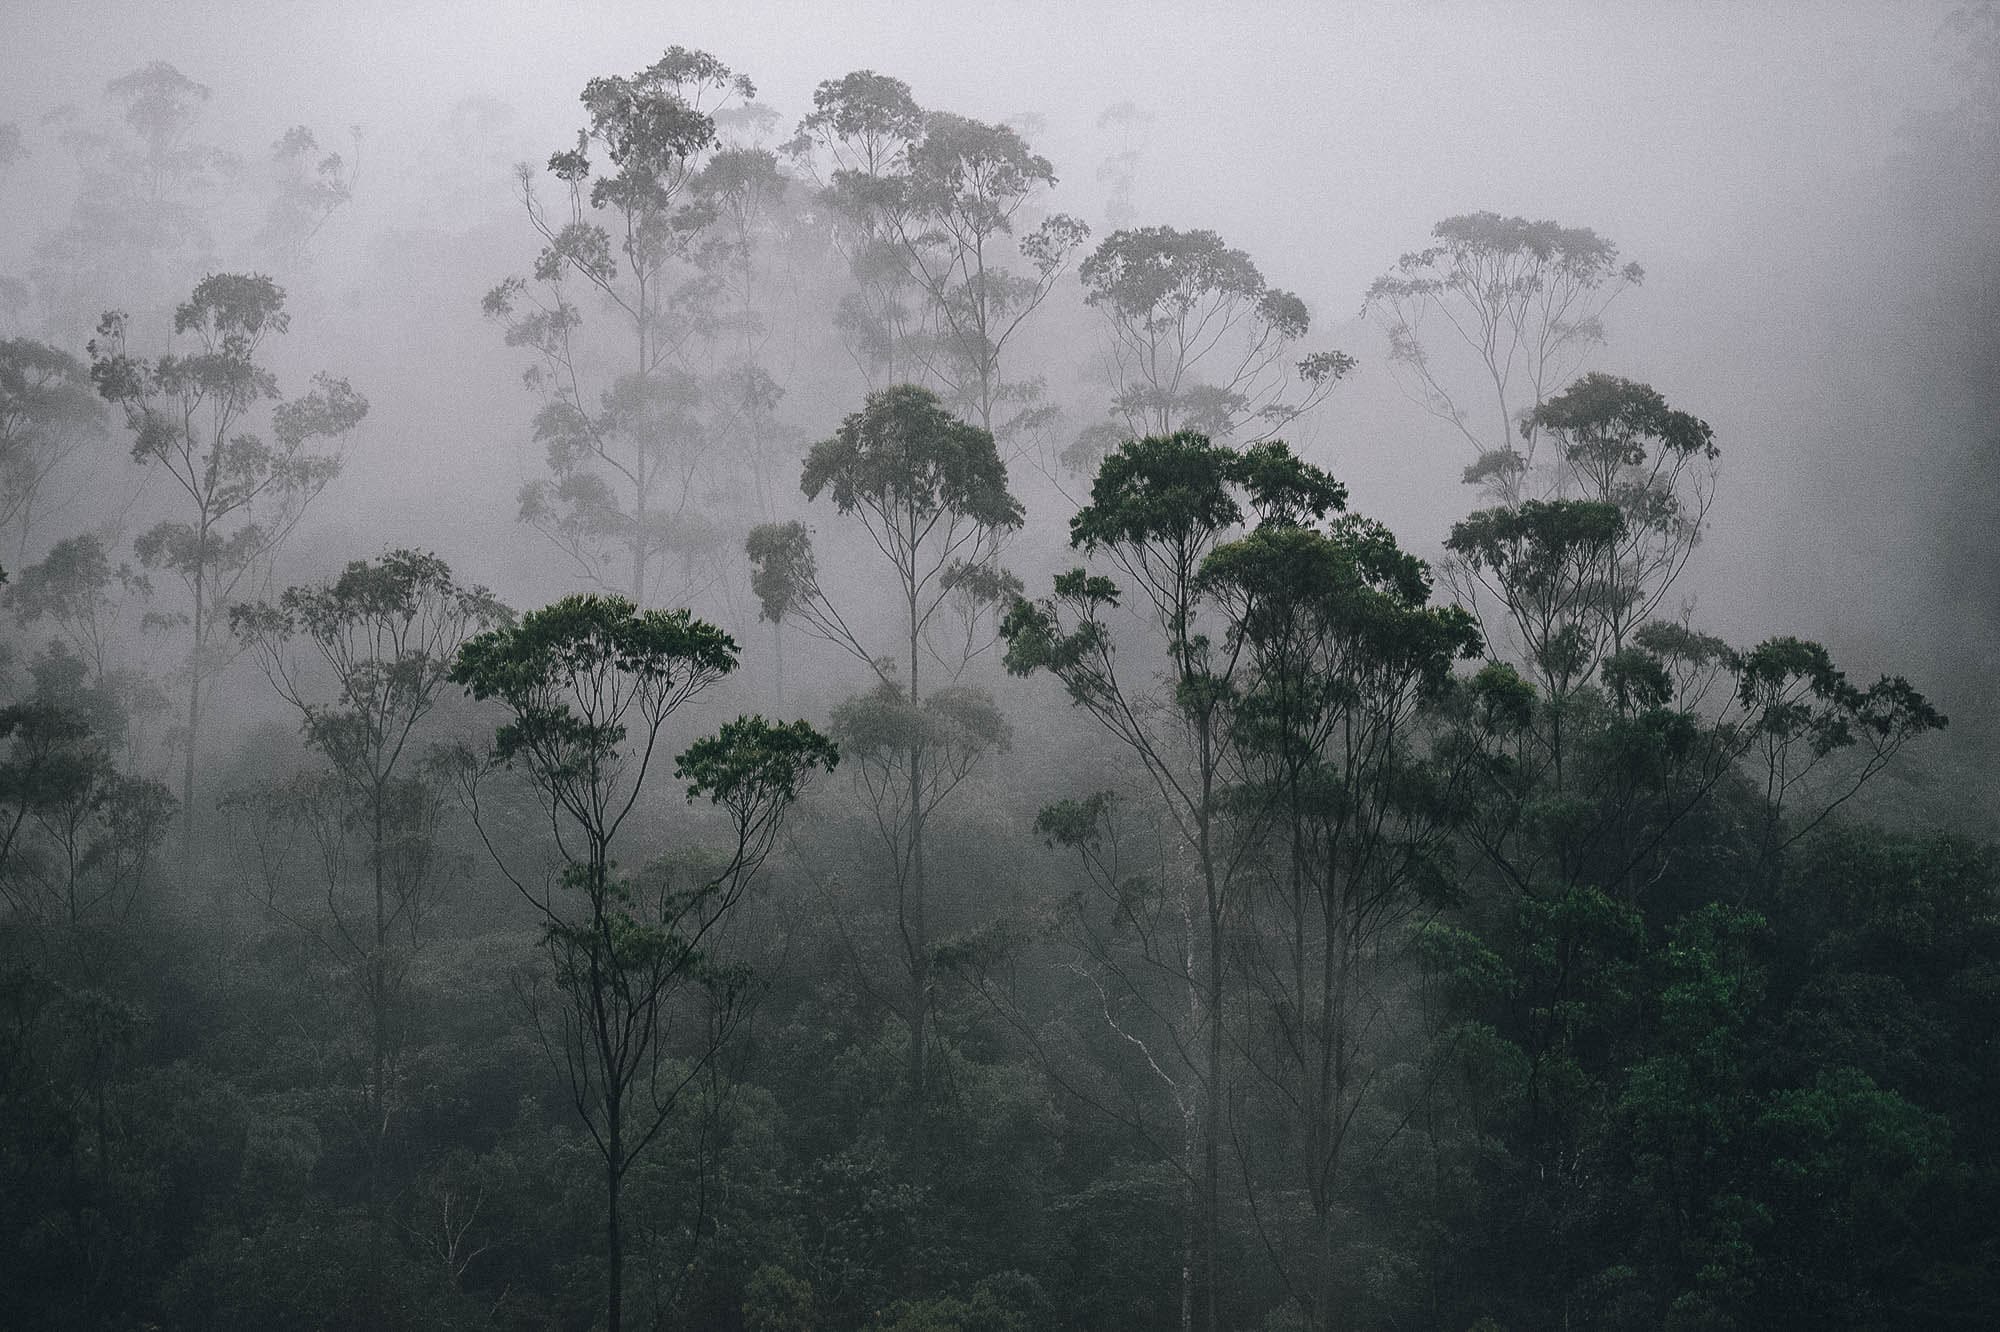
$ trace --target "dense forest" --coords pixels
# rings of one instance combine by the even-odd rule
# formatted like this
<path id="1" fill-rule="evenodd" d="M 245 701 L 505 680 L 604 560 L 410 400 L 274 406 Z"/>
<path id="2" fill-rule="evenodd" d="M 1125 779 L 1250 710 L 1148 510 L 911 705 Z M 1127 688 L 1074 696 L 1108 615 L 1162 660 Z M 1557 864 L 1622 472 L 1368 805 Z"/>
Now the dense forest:
<path id="1" fill-rule="evenodd" d="M 1253 254 L 1216 228 L 1141 104 L 1096 113 L 1099 159 L 1058 170 L 1035 113 L 985 119 L 885 65 L 782 88 L 672 35 L 575 85 L 512 89 L 568 127 L 544 143 L 502 102 L 460 100 L 421 152 L 422 186 L 375 175 L 376 128 L 265 122 L 228 104 L 229 54 L 89 70 L 60 105 L 0 104 L 0 1329 L 1186 1329 L 2000 1327 L 2000 806 L 1991 674 L 1999 654 L 2000 7 L 1938 10 L 1934 80 L 1898 110 L 1894 150 L 1848 167 L 1847 209 L 1787 235 L 1821 286 L 1650 334 L 1642 293 L 1701 281 L 1692 243 L 1663 280 L 1597 220 L 1464 202 L 1375 256 L 1365 289 L 1295 294 L 1284 253 Z M 1832 461 L 1732 506 L 1739 474 L 1772 484 L 1778 440 L 1736 437 L 1707 403 L 1749 383 L 1767 405 L 1819 393 Z M 1424 529 L 1384 477 L 1448 459 Z M 1742 596 L 1751 552 L 1784 548 L 1807 573 Z M 1733 255 L 1695 307 L 1758 266 Z"/>

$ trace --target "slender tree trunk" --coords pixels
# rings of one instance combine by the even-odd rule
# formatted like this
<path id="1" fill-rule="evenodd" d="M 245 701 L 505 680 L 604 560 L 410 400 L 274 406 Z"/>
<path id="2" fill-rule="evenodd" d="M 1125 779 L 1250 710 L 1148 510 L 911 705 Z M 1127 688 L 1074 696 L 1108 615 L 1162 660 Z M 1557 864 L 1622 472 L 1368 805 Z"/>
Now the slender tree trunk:
<path id="1" fill-rule="evenodd" d="M 1221 1121 L 1223 1052 L 1222 1027 L 1224 937 L 1221 890 L 1215 873 L 1212 788 L 1214 773 L 1209 720 L 1204 717 L 1200 739 L 1201 787 L 1198 821 L 1199 852 L 1207 920 L 1207 1025 L 1203 1160 L 1203 1219 L 1205 1234 L 1206 1327 L 1211 1332 L 1219 1328 L 1218 1251 L 1220 1232 L 1220 1169 L 1219 1146 Z"/>
<path id="2" fill-rule="evenodd" d="M 193 634 L 188 667 L 188 692 L 181 797 L 181 874 L 184 894 L 193 892 L 196 825 L 196 808 L 194 793 L 197 765 L 197 747 L 201 717 L 202 657 L 203 637 L 206 630 L 206 584 L 198 569 L 194 583 Z M 224 906 L 222 886 L 219 879 L 213 890 L 214 903 L 219 915 Z M 206 526 L 201 534 L 205 545 Z"/>
<path id="3" fill-rule="evenodd" d="M 646 525 L 648 515 L 645 490 L 643 486 L 635 492 L 635 514 L 632 550 L 631 597 L 635 607 L 645 608 L 648 569 L 649 541 Z M 638 464 L 643 469 L 643 458 Z"/>
<path id="4" fill-rule="evenodd" d="M 912 1093 L 920 1099 L 926 1094 L 928 1081 L 928 1035 L 930 1014 L 928 933 L 925 894 L 924 848 L 920 809 L 915 808 L 920 800 L 919 766 L 921 762 L 921 746 L 911 750 L 912 774 L 913 832 L 909 898 L 907 912 L 910 933 L 911 997 L 911 1038 L 909 1061 Z"/>
<path id="5" fill-rule="evenodd" d="M 784 665 L 784 634 L 781 621 L 773 620 L 775 700 L 775 709 L 781 713 L 785 706 L 784 699 L 785 672 Z"/>
<path id="6" fill-rule="evenodd" d="M 613 1018 L 605 999 L 615 982 L 605 974 L 605 967 L 616 968 L 615 947 L 607 927 L 610 865 L 606 840 L 593 833 L 589 876 L 593 930 L 588 1002 L 590 1035 L 599 1062 L 604 1112 L 603 1154 L 606 1166 L 606 1322 L 607 1332 L 622 1332 L 623 1263 L 621 1212 L 623 1175 L 626 1163 L 623 1146 L 623 1104 L 628 1074 L 612 1047 Z"/>
<path id="7" fill-rule="evenodd" d="M 1193 1332 L 1197 1231 L 1196 1162 L 1201 1136 L 1195 1107 L 1190 1105 L 1183 1110 L 1183 1147 L 1182 1230 L 1180 1284 L 1180 1326 L 1183 1332 Z"/>
<path id="8" fill-rule="evenodd" d="M 909 939 L 911 982 L 911 1001 L 909 1069 L 912 1095 L 921 1100 L 928 1090 L 928 1033 L 930 1013 L 929 970 L 922 776 L 923 746 L 919 740 L 909 750 L 911 847 L 905 910 Z M 910 706 L 913 711 L 919 707 L 919 626 L 916 596 L 913 585 L 909 596 Z"/>
<path id="9" fill-rule="evenodd" d="M 385 1219 L 380 1175 L 389 1115 L 386 1090 L 387 1008 L 385 949 L 388 930 L 385 895 L 383 803 L 385 795 L 378 782 L 373 795 L 372 859 L 374 896 L 374 938 L 369 963 L 368 985 L 371 1013 L 371 1054 L 366 1195 L 369 1218 L 368 1276 L 371 1298 L 378 1316 L 384 1312 L 381 1299 Z"/>
<path id="10" fill-rule="evenodd" d="M 622 1146 L 622 1121 L 616 1106 L 607 1102 L 607 1139 L 608 1151 L 606 1163 L 607 1203 L 606 1225 L 607 1259 L 606 1332 L 622 1332 L 622 1251 L 621 1206 L 622 1171 L 619 1162 Z"/>
<path id="11" fill-rule="evenodd" d="M 1206 1326 L 1212 1332 L 1219 1328 L 1218 1254 L 1220 1226 L 1219 1205 L 1222 1042 L 1222 991 L 1221 970 L 1223 943 L 1220 915 L 1211 890 L 1209 940 L 1209 1003 L 1203 1175 L 1206 1240 Z"/>

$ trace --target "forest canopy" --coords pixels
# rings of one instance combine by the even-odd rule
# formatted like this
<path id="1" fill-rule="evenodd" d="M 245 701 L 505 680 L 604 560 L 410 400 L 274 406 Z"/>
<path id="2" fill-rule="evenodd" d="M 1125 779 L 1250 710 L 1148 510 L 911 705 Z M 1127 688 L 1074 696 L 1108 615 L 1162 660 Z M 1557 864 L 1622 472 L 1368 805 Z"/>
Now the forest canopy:
<path id="1" fill-rule="evenodd" d="M 1816 388 L 1726 364 L 1764 310 L 1669 328 L 1656 293 L 1711 282 L 1690 254 L 1629 252 L 1620 219 L 1458 202 L 1359 255 L 1354 289 L 1183 187 L 1167 100 L 1105 108 L 1087 161 L 1039 111 L 992 118 L 970 85 L 865 65 L 784 87 L 720 49 L 640 47 L 586 76 L 456 105 L 412 182 L 378 175 L 370 132 L 235 106 L 242 54 L 98 69 L 59 107 L 0 101 L 0 204 L 33 222 L 0 251 L 0 1321 L 39 1328 L 1156 1329 L 1971 1327 L 1999 1325 L 2000 841 L 1990 777 L 1993 535 L 1965 517 L 1991 494 L 1991 215 L 2000 77 L 2000 10 L 1969 5 L 1938 31 L 1950 57 L 1870 189 L 1935 201 L 1924 238 L 1968 280 L 1857 313 L 1836 360 L 1929 308 L 1930 363 L 1858 378 L 1887 403 L 1954 392 L 1909 431 L 1951 502 L 1913 518 L 1891 496 L 1731 494 L 1779 449 L 1732 394 L 1797 402 Z M 1779 526 L 1792 503 L 1809 510 L 1799 550 L 1867 551 L 1873 524 L 1915 523 L 1952 558 L 1908 575 L 1965 610 L 1917 635 L 1750 595 L 1730 522 Z"/>

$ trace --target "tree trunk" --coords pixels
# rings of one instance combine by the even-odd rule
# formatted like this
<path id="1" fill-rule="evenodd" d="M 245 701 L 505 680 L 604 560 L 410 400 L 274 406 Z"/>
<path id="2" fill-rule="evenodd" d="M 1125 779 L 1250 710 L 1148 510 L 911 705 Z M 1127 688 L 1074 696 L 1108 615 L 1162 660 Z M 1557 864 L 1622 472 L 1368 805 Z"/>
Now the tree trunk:
<path id="1" fill-rule="evenodd" d="M 781 713 L 785 706 L 784 701 L 785 670 L 784 665 L 784 635 L 781 621 L 773 620 L 774 656 L 775 710 Z"/>
<path id="2" fill-rule="evenodd" d="M 193 635 L 188 668 L 188 693 L 181 793 L 181 872 L 183 893 L 192 895 L 194 882 L 196 806 L 193 794 L 197 767 L 197 746 L 201 716 L 202 648 L 205 629 L 205 582 L 198 570 L 194 588 Z M 213 904 L 219 916 L 225 905 L 220 879 L 213 887 Z"/>
<path id="3" fill-rule="evenodd" d="M 383 1311 L 381 1299 L 385 1222 L 385 1210 L 380 1177 L 389 1117 L 386 1089 L 387 1005 L 385 951 L 388 928 L 385 897 L 383 805 L 385 796 L 378 782 L 374 792 L 372 842 L 374 901 L 374 939 L 369 961 L 368 989 L 371 1013 L 371 1053 L 366 1194 L 369 1218 L 368 1276 L 372 1302 L 379 1317 Z"/>
<path id="4" fill-rule="evenodd" d="M 620 1220 L 622 1173 L 617 1158 L 622 1150 L 621 1123 L 615 1110 L 609 1116 L 607 1171 L 607 1206 L 606 1225 L 607 1257 L 606 1332 L 620 1332 L 622 1325 L 622 1236 Z"/>
<path id="5" fill-rule="evenodd" d="M 1208 1027 L 1203 1173 L 1206 1283 L 1206 1327 L 1212 1332 L 1219 1328 L 1218 1247 L 1220 1226 L 1219 1209 L 1219 1154 L 1222 1052 L 1222 988 L 1221 973 L 1223 937 L 1219 910 L 1211 888 L 1210 899 Z"/>
<path id="6" fill-rule="evenodd" d="M 928 1091 L 928 1033 L 930 1013 L 928 931 L 927 927 L 922 775 L 923 747 L 919 740 L 909 750 L 911 849 L 905 907 L 911 986 L 909 1071 L 912 1095 L 921 1101 Z M 919 706 L 919 616 L 913 569 L 908 576 L 910 676 L 909 706 L 914 712 Z"/>

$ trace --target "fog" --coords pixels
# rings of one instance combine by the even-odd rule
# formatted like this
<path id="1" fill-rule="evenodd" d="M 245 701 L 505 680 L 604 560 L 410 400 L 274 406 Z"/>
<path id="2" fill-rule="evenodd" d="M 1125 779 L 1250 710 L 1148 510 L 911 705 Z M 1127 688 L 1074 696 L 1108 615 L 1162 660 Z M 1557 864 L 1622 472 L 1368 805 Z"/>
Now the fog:
<path id="1" fill-rule="evenodd" d="M 1999 13 L 1991 3 L 690 3 L 16 4 L 0 56 L 0 564 L 6 571 L 0 929 L 1 1109 L 0 1326 L 1385 1327 L 1979 1325 L 1996 1305 L 1990 1027 L 2000 935 L 1994 672 L 2000 665 Z M 592 79 L 633 79 L 683 47 L 727 66 L 666 85 L 701 129 L 671 153 L 649 287 L 613 224 L 596 270 L 550 156 L 578 148 Z M 1120 326 L 1103 255 L 1141 227 L 1213 232 L 1261 277 L 1220 322 L 1253 371 L 1180 365 L 1152 408 L 1132 387 L 1168 323 Z M 1573 300 L 1483 367 L 1448 282 L 1388 299 L 1453 224 L 1565 227 L 1522 292 Z M 680 636 L 666 694 L 619 693 L 636 655 L 594 661 L 618 725 L 557 743 L 535 725 L 596 712 L 575 670 L 521 684 L 540 607 L 729 635 L 726 666 Z M 276 380 L 204 454 L 173 364 L 228 312 L 173 322 L 212 274 L 268 277 L 285 314 L 245 343 Z M 922 193 L 923 146 L 965 124 L 1048 164 L 968 246 L 966 212 Z M 900 79 L 915 116 L 875 175 L 853 171 L 858 135 L 808 119 L 852 70 Z M 911 519 L 869 449 L 947 427 L 957 499 Z M 398 631 L 332 616 L 342 569 L 426 551 Z M 1114 505 L 1200 464 L 1228 521 L 1189 528 Z M 433 649 L 392 685 L 353 664 L 391 639 Z M 305 449 L 229 470 L 235 431 Z M 31 391 L 38 357 L 69 358 L 71 398 Z M 207 466 L 215 531 L 177 541 Z M 1474 239 L 1469 263 L 1527 262 L 1534 245 Z M 600 133 L 582 146 L 601 189 L 624 162 Z M 1051 580 L 1076 565 L 1117 585 L 1095 601 Z M 1595 514 L 1612 536 L 1532 526 Z M 64 584 L 84 536 L 104 567 Z"/>

